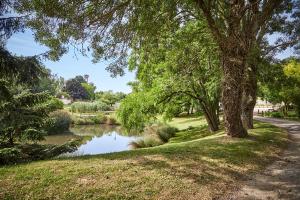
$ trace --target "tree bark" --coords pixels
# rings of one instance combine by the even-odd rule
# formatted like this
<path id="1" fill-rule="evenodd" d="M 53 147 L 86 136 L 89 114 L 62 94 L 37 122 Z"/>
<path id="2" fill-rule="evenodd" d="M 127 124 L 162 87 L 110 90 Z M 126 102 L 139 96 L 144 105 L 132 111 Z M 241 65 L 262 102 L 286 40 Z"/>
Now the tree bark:
<path id="1" fill-rule="evenodd" d="M 204 115 L 208 124 L 209 130 L 212 132 L 218 131 L 219 129 L 218 116 L 217 118 L 216 110 L 211 107 L 212 106 L 206 105 L 203 103 L 201 103 L 201 106 L 204 113 Z"/>
<path id="2" fill-rule="evenodd" d="M 242 84 L 244 75 L 245 61 L 245 56 L 241 50 L 237 47 L 233 48 L 228 50 L 226 54 L 223 50 L 223 74 L 224 78 L 222 84 L 223 84 L 222 91 L 222 101 L 224 113 L 224 122 L 225 130 L 226 134 L 232 137 L 245 137 L 248 135 L 246 130 L 243 126 L 241 119 L 241 104 L 243 88 Z"/>
<path id="3" fill-rule="evenodd" d="M 242 108 L 242 115 L 241 115 L 243 126 L 248 129 L 252 129 L 254 128 L 253 123 L 253 114 L 257 96 L 257 67 L 254 63 L 250 63 L 245 74 L 245 78 L 243 86 Z"/>

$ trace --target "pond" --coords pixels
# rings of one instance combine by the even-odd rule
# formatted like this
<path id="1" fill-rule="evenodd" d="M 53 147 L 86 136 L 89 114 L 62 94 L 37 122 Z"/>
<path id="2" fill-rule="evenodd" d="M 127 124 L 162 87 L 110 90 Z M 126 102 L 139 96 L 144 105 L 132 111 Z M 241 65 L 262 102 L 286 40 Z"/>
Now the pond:
<path id="1" fill-rule="evenodd" d="M 79 126 L 75 126 L 70 128 L 70 132 L 61 134 L 55 135 L 46 136 L 45 140 L 41 143 L 46 144 L 55 144 L 60 145 L 65 143 L 73 139 L 78 139 L 82 138 L 83 140 L 82 144 L 78 148 L 77 150 L 71 153 L 64 154 L 61 156 L 71 156 L 90 155 L 99 154 L 129 150 L 131 149 L 130 142 L 134 141 L 141 137 L 135 134 L 130 133 L 126 133 L 120 126 L 98 125 L 83 125 Z"/>

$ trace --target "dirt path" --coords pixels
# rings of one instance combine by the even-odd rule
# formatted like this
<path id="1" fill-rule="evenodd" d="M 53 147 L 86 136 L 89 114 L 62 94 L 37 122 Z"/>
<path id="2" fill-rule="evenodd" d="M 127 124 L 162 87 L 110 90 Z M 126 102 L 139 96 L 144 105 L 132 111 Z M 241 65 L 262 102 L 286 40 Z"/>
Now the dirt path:
<path id="1" fill-rule="evenodd" d="M 289 133 L 291 141 L 288 147 L 283 153 L 281 159 L 275 162 L 266 168 L 262 173 L 255 175 L 252 179 L 245 182 L 243 188 L 231 199 L 262 200 L 280 199 L 285 200 L 300 200 L 300 122 L 294 122 L 280 119 L 270 118 L 265 118 L 256 116 L 255 119 L 260 121 L 267 122 L 279 127 L 286 129 Z"/>

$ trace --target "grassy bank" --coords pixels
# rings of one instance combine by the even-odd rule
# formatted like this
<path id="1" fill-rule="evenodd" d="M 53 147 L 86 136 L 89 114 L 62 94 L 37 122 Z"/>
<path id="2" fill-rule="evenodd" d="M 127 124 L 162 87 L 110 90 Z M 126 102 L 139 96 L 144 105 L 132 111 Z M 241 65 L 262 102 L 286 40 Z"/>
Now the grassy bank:
<path id="1" fill-rule="evenodd" d="M 21 165 L 0 167 L 0 199 L 130 199 L 211 199 L 222 195 L 223 199 L 230 190 L 238 187 L 239 181 L 246 177 L 250 172 L 254 172 L 260 169 L 270 162 L 277 158 L 279 153 L 285 145 L 287 140 L 287 134 L 280 129 L 264 123 L 255 123 L 256 130 L 250 130 L 250 137 L 246 139 L 231 139 L 224 135 L 222 131 L 212 135 L 207 132 L 205 126 L 199 126 L 204 122 L 182 118 L 172 123 L 179 125 L 182 130 L 169 143 L 156 147 L 103 155 L 78 157 L 35 162 Z M 182 128 L 192 126 L 188 123 L 195 123 L 198 127 L 183 131 Z"/>

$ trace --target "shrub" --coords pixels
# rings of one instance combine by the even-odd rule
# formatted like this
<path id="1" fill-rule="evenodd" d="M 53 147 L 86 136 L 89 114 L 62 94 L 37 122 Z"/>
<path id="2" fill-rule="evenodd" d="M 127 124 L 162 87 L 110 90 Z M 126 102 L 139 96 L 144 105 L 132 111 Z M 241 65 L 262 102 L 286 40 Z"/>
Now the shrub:
<path id="1" fill-rule="evenodd" d="M 117 125 L 118 124 L 116 119 L 113 117 L 111 116 L 107 118 L 106 123 L 106 124 L 111 125 Z"/>
<path id="2" fill-rule="evenodd" d="M 158 146 L 164 143 L 159 139 L 157 135 L 147 135 L 145 136 L 143 137 L 145 138 L 139 139 L 135 141 L 130 142 L 130 146 L 135 149 L 138 148 L 144 148 Z"/>
<path id="3" fill-rule="evenodd" d="M 71 123 L 72 122 L 70 114 L 66 111 L 62 110 L 57 110 L 59 111 L 55 111 L 51 113 L 50 114 L 50 120 L 47 126 L 48 135 L 49 134 L 54 134 L 64 132 L 64 131 L 68 131 Z"/>
<path id="4" fill-rule="evenodd" d="M 172 127 L 164 125 L 160 125 L 154 124 L 156 125 L 153 125 L 145 127 L 144 132 L 144 138 L 140 139 L 136 141 L 131 142 L 130 145 L 134 148 L 139 148 L 152 147 L 156 146 L 161 145 L 164 143 L 168 142 L 170 138 L 175 136 L 175 135 L 178 130 L 177 128 Z"/>
<path id="5" fill-rule="evenodd" d="M 64 105 L 64 103 L 60 100 L 59 99 L 54 97 L 53 99 L 52 97 L 52 99 L 48 101 L 49 107 L 51 110 L 56 110 L 63 109 Z"/>
<path id="6" fill-rule="evenodd" d="M 0 149 L 0 165 L 8 164 L 18 162 L 22 156 L 21 151 L 18 149 L 14 147 L 10 148 L 6 148 Z"/>
<path id="7" fill-rule="evenodd" d="M 175 135 L 178 130 L 177 128 L 168 126 L 164 126 L 159 128 L 157 133 L 160 139 L 164 142 L 168 142 L 170 138 L 175 136 Z"/>
<path id="8" fill-rule="evenodd" d="M 147 135 L 144 137 L 144 141 L 145 147 L 151 147 L 158 146 L 162 144 L 163 144 L 163 143 L 157 135 Z"/>
<path id="9" fill-rule="evenodd" d="M 91 118 L 85 117 L 84 118 L 80 117 L 77 117 L 73 119 L 73 123 L 76 125 L 94 125 L 95 123 Z"/>
<path id="10" fill-rule="evenodd" d="M 282 113 L 280 112 L 267 112 L 266 111 L 265 116 L 277 118 L 283 118 L 284 117 Z"/>
<path id="11" fill-rule="evenodd" d="M 145 148 L 146 147 L 144 141 L 144 139 L 139 139 L 135 141 L 132 141 L 128 144 L 134 149 L 141 148 Z"/>
<path id="12" fill-rule="evenodd" d="M 102 113 L 98 113 L 97 115 L 92 117 L 91 120 L 94 121 L 95 124 L 105 124 L 107 120 L 107 117 Z"/>

